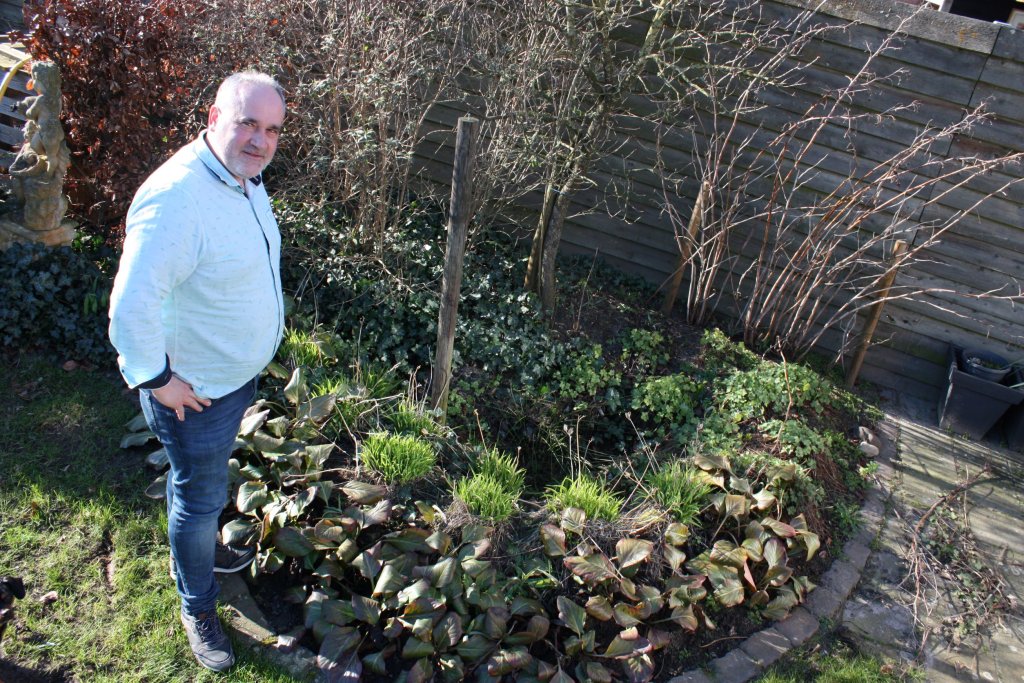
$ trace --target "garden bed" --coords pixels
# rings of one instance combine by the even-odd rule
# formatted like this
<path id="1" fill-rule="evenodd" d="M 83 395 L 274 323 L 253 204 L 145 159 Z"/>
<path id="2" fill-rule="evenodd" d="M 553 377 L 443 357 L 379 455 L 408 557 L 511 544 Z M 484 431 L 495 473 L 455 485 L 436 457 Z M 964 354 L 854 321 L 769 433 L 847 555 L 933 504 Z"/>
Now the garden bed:
<path id="1" fill-rule="evenodd" d="M 338 326 L 314 326 L 297 316 L 244 427 L 234 475 L 236 511 L 224 527 L 226 540 L 258 542 L 257 569 L 273 578 L 257 580 L 255 594 L 283 632 L 300 625 L 328 675 L 353 675 L 458 680 L 480 669 L 511 680 L 658 680 L 708 661 L 803 602 L 832 558 L 832 548 L 855 528 L 857 504 L 870 465 L 851 436 L 868 411 L 865 406 L 805 366 L 757 355 L 715 331 L 699 331 L 649 310 L 653 290 L 589 263 L 566 265 L 561 307 L 550 325 L 515 284 L 518 265 L 493 245 L 468 257 L 447 426 L 423 406 L 420 379 L 434 330 L 436 267 L 407 252 L 401 288 L 363 274 L 360 262 L 318 263 L 333 287 L 317 294 L 315 310 L 337 316 Z"/>

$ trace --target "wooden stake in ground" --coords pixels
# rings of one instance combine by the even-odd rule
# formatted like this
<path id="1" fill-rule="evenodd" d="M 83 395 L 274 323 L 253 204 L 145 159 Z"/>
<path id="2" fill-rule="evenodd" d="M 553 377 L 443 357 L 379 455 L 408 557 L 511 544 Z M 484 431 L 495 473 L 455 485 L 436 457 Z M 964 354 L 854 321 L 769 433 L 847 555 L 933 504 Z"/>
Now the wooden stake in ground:
<path id="1" fill-rule="evenodd" d="M 677 268 L 674 272 L 661 308 L 661 313 L 667 315 L 672 311 L 683 276 L 684 270 L 690 258 L 692 247 L 695 242 L 697 233 L 702 225 L 704 209 L 710 195 L 710 185 L 706 180 L 700 187 L 689 222 L 685 239 L 681 236 L 677 238 L 680 255 Z"/>
<path id="2" fill-rule="evenodd" d="M 479 120 L 472 117 L 461 117 L 458 122 L 451 195 L 446 258 L 439 311 L 437 347 L 431 382 L 432 390 L 432 408 L 440 410 L 440 420 L 445 421 L 451 375 L 451 367 L 464 255 L 468 227 L 472 214 L 472 165 L 475 155 L 477 134 L 479 130 Z"/>
<path id="3" fill-rule="evenodd" d="M 880 284 L 877 302 L 871 307 L 869 316 L 861 339 L 846 379 L 846 388 L 852 388 L 856 382 L 876 327 L 879 321 L 889 293 L 896 276 L 900 257 L 907 247 L 907 242 L 898 239 L 894 244 L 889 267 Z"/>

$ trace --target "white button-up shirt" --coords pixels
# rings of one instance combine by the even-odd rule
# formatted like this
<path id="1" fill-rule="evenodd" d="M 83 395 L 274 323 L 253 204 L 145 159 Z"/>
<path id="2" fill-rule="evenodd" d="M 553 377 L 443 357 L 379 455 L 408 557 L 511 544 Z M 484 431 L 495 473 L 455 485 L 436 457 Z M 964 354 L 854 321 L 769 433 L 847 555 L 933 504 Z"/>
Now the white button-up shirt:
<path id="1" fill-rule="evenodd" d="M 213 399 L 229 394 L 259 373 L 273 357 L 283 333 L 283 303 L 280 276 L 280 236 L 263 183 L 247 182 L 248 195 L 207 146 L 204 133 L 162 165 L 141 185 L 128 211 L 123 252 L 110 299 L 110 338 L 119 355 L 118 365 L 129 386 L 135 387 L 162 374 L 168 358 L 172 372 L 190 384 L 198 396 Z"/>

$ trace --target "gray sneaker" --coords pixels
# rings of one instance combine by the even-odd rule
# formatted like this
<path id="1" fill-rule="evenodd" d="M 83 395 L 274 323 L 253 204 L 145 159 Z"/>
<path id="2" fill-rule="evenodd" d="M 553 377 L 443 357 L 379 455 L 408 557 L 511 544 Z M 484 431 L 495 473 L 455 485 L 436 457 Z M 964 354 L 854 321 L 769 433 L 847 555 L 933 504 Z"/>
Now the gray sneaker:
<path id="1" fill-rule="evenodd" d="M 181 618 L 192 652 L 199 663 L 206 668 L 218 672 L 224 671 L 234 664 L 235 659 L 230 641 L 224 632 L 215 611 L 211 611 L 206 613 L 194 616 L 181 612 Z"/>
<path id="2" fill-rule="evenodd" d="M 214 573 L 235 573 L 249 566 L 255 557 L 255 550 L 249 547 L 239 548 L 217 542 L 215 551 Z M 172 554 L 170 560 L 169 573 L 172 580 L 177 581 L 176 563 Z"/>

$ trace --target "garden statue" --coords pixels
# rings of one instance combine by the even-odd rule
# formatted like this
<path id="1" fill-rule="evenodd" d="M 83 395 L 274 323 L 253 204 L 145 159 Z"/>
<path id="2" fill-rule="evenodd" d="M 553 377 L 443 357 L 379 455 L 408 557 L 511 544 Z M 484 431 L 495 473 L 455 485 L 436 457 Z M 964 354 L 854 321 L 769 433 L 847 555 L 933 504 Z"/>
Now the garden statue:
<path id="1" fill-rule="evenodd" d="M 40 94 L 25 99 L 17 105 L 17 110 L 26 116 L 23 144 L 10 166 L 14 209 L 0 220 L 0 249 L 15 241 L 37 241 L 51 246 L 69 244 L 76 234 L 72 222 L 63 220 L 67 205 L 63 192 L 63 181 L 70 163 L 70 155 L 60 121 L 61 106 L 60 75 L 57 65 L 51 62 L 37 62 L 32 65 L 30 85 Z"/>

